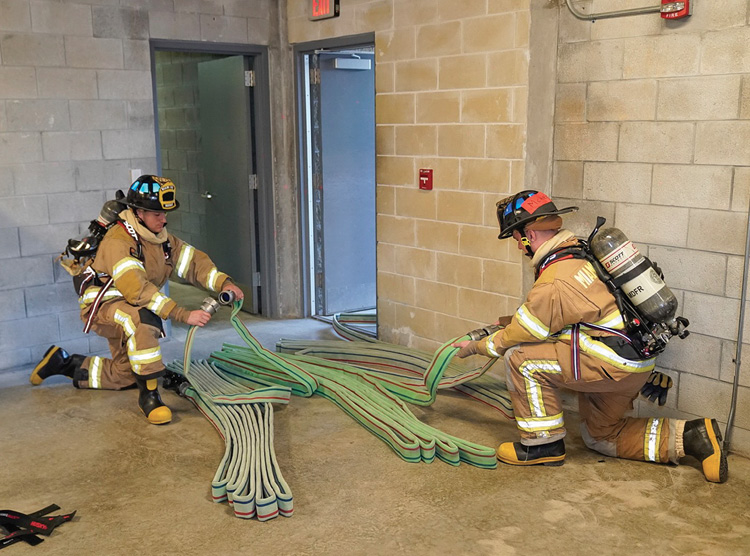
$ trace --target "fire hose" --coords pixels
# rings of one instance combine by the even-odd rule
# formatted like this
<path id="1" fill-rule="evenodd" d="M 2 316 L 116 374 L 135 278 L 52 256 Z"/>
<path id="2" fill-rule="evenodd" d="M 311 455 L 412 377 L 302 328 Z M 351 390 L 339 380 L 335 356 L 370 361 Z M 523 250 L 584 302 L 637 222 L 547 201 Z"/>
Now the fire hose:
<path id="1" fill-rule="evenodd" d="M 434 403 L 438 389 L 465 385 L 483 376 L 495 360 L 490 360 L 482 367 L 457 373 L 451 361 L 457 350 L 450 344 L 470 338 L 468 334 L 451 340 L 439 348 L 433 356 L 404 348 L 394 349 L 384 344 L 369 357 L 370 369 L 359 361 L 356 365 L 305 353 L 275 353 L 263 347 L 237 317 L 243 302 L 234 300 L 230 322 L 247 346 L 224 344 L 221 350 L 213 352 L 207 361 L 191 362 L 190 357 L 195 328 L 191 326 L 186 339 L 184 361 L 170 364 L 167 368 L 188 380 L 178 388 L 213 424 L 225 441 L 225 453 L 212 481 L 212 495 L 215 502 L 229 501 L 238 517 L 265 520 L 279 515 L 291 516 L 293 511 L 292 495 L 279 469 L 273 449 L 273 411 L 270 403 L 288 403 L 290 394 L 307 397 L 317 394 L 331 401 L 386 444 L 406 462 L 432 462 L 436 457 L 452 465 L 459 465 L 461 461 L 483 468 L 496 468 L 497 462 L 494 449 L 455 437 L 423 423 L 409 409 L 404 401 L 425 406 Z"/>

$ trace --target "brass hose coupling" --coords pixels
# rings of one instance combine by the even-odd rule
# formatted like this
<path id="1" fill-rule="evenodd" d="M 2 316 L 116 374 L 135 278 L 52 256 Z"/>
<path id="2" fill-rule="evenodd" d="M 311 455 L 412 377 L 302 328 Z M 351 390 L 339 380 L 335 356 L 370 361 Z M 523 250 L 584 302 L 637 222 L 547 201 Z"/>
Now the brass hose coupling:
<path id="1" fill-rule="evenodd" d="M 484 327 L 468 332 L 468 336 L 475 341 L 488 336 L 502 329 L 503 327 L 499 325 L 488 325 Z"/>

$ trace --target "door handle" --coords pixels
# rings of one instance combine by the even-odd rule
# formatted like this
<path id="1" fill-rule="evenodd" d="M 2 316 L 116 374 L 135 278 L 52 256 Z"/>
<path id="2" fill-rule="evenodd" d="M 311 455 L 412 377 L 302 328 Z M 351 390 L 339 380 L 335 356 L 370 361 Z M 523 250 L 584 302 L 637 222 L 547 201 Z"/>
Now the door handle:
<path id="1" fill-rule="evenodd" d="M 206 192 L 201 193 L 201 197 L 205 198 L 206 199 L 210 199 L 214 196 L 208 191 L 204 191 Z"/>

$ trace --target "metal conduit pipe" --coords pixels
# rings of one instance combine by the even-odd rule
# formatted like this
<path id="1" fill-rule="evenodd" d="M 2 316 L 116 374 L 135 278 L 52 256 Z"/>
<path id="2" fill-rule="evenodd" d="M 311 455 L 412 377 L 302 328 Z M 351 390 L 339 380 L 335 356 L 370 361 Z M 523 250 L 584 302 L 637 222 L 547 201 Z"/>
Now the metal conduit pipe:
<path id="1" fill-rule="evenodd" d="M 739 382 L 743 336 L 744 334 L 744 320 L 747 295 L 748 272 L 750 265 L 750 213 L 749 211 L 746 234 L 746 242 L 740 307 L 736 353 L 734 358 L 735 364 L 735 371 L 729 413 L 723 443 L 724 450 L 729 451 L 730 442 L 736 408 Z"/>
<path id="2" fill-rule="evenodd" d="M 583 20 L 591 20 L 638 15 L 661 12 L 662 5 L 648 7 L 628 9 L 608 12 L 604 12 L 596 14 L 586 14 L 574 7 L 571 0 L 566 0 L 567 7 L 576 18 Z"/>

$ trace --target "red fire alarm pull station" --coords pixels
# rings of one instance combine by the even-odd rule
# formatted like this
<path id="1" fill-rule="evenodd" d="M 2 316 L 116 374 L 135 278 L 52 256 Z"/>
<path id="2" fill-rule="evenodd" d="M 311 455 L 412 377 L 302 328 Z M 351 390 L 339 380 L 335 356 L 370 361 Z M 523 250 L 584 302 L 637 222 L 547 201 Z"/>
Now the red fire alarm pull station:
<path id="1" fill-rule="evenodd" d="M 692 11 L 691 0 L 674 1 L 668 0 L 662 0 L 661 4 L 661 17 L 665 19 L 680 19 L 691 15 Z"/>
<path id="2" fill-rule="evenodd" d="M 311 0 L 311 5 L 310 20 L 317 20 L 338 17 L 340 12 L 339 0 Z"/>
<path id="3" fill-rule="evenodd" d="M 424 190 L 433 190 L 433 169 L 419 169 L 419 189 Z"/>

